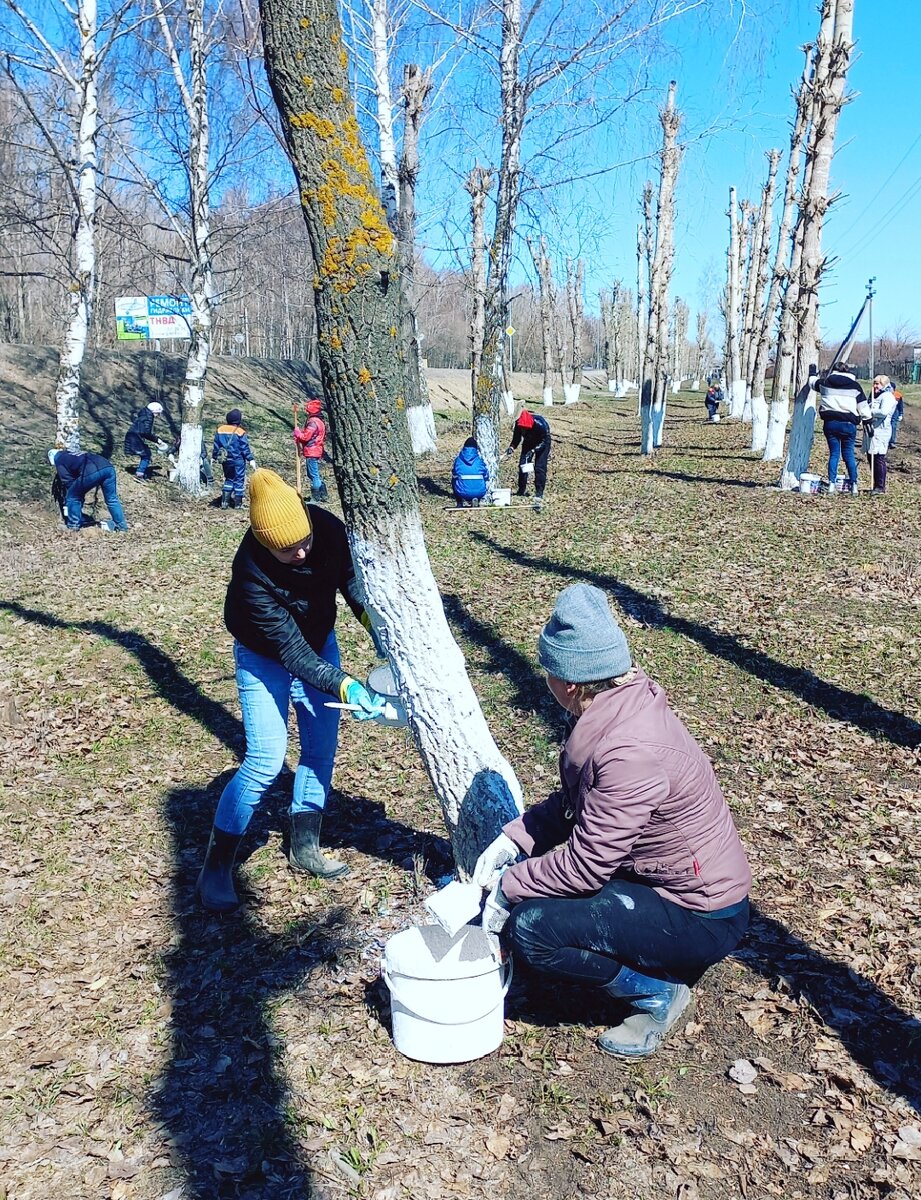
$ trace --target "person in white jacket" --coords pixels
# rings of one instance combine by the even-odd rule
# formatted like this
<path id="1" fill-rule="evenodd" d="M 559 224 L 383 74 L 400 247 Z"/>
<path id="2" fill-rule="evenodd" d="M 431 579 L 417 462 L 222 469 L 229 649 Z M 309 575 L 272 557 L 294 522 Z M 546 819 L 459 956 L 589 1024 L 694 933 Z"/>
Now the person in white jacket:
<path id="1" fill-rule="evenodd" d="M 864 422 L 864 451 L 868 457 L 872 472 L 872 495 L 880 495 L 885 493 L 887 480 L 887 454 L 892 435 L 892 420 L 898 404 L 893 385 L 887 375 L 876 375 L 873 381 L 870 405 L 871 413 L 870 419 Z"/>

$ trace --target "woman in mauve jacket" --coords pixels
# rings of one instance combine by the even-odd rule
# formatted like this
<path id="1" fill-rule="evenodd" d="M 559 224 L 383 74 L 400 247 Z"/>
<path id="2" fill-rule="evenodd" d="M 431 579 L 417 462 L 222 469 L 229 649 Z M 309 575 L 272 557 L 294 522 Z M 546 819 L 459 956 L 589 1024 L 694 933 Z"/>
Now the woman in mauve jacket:
<path id="1" fill-rule="evenodd" d="M 599 1047 L 608 1053 L 633 1059 L 652 1053 L 687 1006 L 691 988 L 711 966 L 736 949 L 747 927 L 751 874 L 739 836 L 709 760 L 670 707 L 663 691 L 633 661 L 624 635 L 600 589 L 580 583 L 565 589 L 539 639 L 539 656 L 552 695 L 576 720 L 560 757 L 561 788 L 511 822 L 479 858 L 473 875 L 478 884 L 493 888 L 484 908 L 484 928 L 522 965 L 560 981 L 595 986 L 629 1007 L 626 1019 L 600 1036 Z"/>

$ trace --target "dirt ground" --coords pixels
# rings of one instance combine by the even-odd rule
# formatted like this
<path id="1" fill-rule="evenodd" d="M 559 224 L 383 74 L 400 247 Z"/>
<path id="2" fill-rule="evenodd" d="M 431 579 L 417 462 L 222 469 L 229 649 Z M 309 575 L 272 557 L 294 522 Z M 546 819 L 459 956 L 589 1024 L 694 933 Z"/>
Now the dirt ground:
<path id="1" fill-rule="evenodd" d="M 630 1066 L 598 1054 L 593 1041 L 610 1016 L 598 998 L 514 982 L 500 1051 L 468 1065 L 433 1067 L 403 1059 L 393 1048 L 378 958 L 388 937 L 421 918 L 421 901 L 449 866 L 437 805 L 406 732 L 344 722 L 325 838 L 353 873 L 331 884 L 289 874 L 282 846 L 292 776 L 286 770 L 246 840 L 239 876 L 248 901 L 238 914 L 217 920 L 199 910 L 192 891 L 217 798 L 243 752 L 240 719 L 221 601 L 246 516 L 179 499 L 160 474 L 152 486 L 137 485 L 115 452 L 130 535 L 65 534 L 54 518 L 40 466 L 50 420 L 35 410 L 39 373 L 4 357 L 7 430 L 15 430 L 18 470 L 0 481 L 0 1196 L 7 1200 L 300 1200 L 310 1197 L 644 1200 L 911 1200 L 921 1193 L 920 869 L 921 432 L 910 395 L 885 499 L 802 497 L 770 489 L 778 471 L 749 454 L 740 424 L 707 425 L 699 394 L 671 401 L 664 448 L 651 459 L 639 455 L 635 403 L 589 393 L 585 403 L 548 411 L 555 438 L 546 506 L 450 512 L 450 463 L 466 432 L 462 411 L 441 410 L 439 453 L 419 465 L 420 496 L 431 562 L 488 721 L 532 802 L 551 790 L 562 724 L 536 667 L 535 640 L 561 586 L 583 578 L 605 588 L 619 607 L 638 661 L 659 681 L 713 760 L 753 863 L 755 919 L 741 950 L 706 976 L 686 1017 L 656 1057 Z M 250 365 L 237 393 L 247 398 L 257 459 L 290 473 L 285 405 L 293 382 L 261 382 Z M 358 675 L 373 665 L 367 638 L 346 611 L 338 626 L 344 662 Z M 91 419 L 117 441 L 134 398 L 96 396 Z M 231 391 L 208 400 L 219 415 Z"/>

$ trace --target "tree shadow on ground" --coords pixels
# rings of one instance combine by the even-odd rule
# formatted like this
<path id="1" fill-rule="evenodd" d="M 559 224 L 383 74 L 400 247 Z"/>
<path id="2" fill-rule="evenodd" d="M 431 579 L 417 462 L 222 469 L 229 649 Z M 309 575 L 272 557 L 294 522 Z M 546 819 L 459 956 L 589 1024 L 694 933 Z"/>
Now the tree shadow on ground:
<path id="1" fill-rule="evenodd" d="M 707 477 L 679 472 L 651 469 L 646 474 L 659 476 L 689 483 L 710 484 L 725 486 L 733 486 L 751 489 L 763 489 L 765 485 L 757 481 L 714 477 Z"/>
<path id="2" fill-rule="evenodd" d="M 863 732 L 874 734 L 897 745 L 913 749 L 921 746 L 921 724 L 906 715 L 883 707 L 864 694 L 854 693 L 821 679 L 811 671 L 782 663 L 763 652 L 746 647 L 735 635 L 718 633 L 700 622 L 669 614 L 658 600 L 624 583 L 615 576 L 588 570 L 547 558 L 534 556 L 505 545 L 478 531 L 471 531 L 470 536 L 519 566 L 558 576 L 570 583 L 581 579 L 612 593 L 626 613 L 649 627 L 670 630 L 694 641 L 709 653 L 726 661 L 766 683 L 797 696 L 835 719 L 853 724 Z"/>
<path id="3" fill-rule="evenodd" d="M 872 982 L 843 964 L 817 951 L 775 919 L 753 906 L 751 926 L 742 947 L 733 955 L 769 980 L 783 979 L 787 990 L 806 1000 L 822 1021 L 837 1033 L 845 1050 L 884 1088 L 920 1108 L 917 1080 L 921 1077 L 921 1021 L 901 1009 Z M 610 1002 L 591 989 L 563 990 L 547 986 L 546 979 L 535 978 L 530 988 L 526 975 L 509 992 L 509 1013 L 540 1024 L 573 1023 L 575 1013 L 585 1023 L 600 1024 L 611 1020 Z M 530 685 L 521 680 L 524 695 L 531 695 L 544 686 L 539 673 L 521 652 L 502 644 L 493 632 L 484 646 L 494 669 L 505 674 L 513 662 L 518 677 L 530 671 Z M 491 627 L 467 616 L 473 626 L 491 632 Z M 448 597 L 445 604 L 449 615 L 456 598 Z"/>
<path id="4" fill-rule="evenodd" d="M 169 1064 L 151 1087 L 148 1103 L 170 1138 L 172 1163 L 183 1175 L 182 1194 L 189 1200 L 299 1200 L 314 1193 L 313 1177 L 292 1129 L 281 1042 L 271 1028 L 271 1008 L 278 999 L 302 987 L 312 971 L 348 952 L 351 913 L 336 905 L 334 885 L 325 884 L 331 905 L 319 918 L 311 913 L 278 933 L 261 924 L 257 907 L 218 917 L 204 912 L 195 898 L 195 883 L 216 804 L 229 772 L 225 772 L 205 788 L 177 788 L 166 796 L 165 813 L 171 836 L 173 937 L 163 958 L 171 1043 Z M 243 747 L 243 725 L 187 677 L 165 653 L 140 634 L 100 621 L 68 621 L 12 601 L 1 601 L 0 609 L 44 628 L 75 631 L 103 638 L 129 651 L 143 667 L 157 693 L 233 751 Z M 325 831 L 327 844 L 354 846 L 366 853 L 411 869 L 422 863 L 433 879 L 452 861 L 447 840 L 419 832 L 386 817 L 383 805 L 355 796 L 340 796 Z M 277 782 L 255 818 L 243 847 L 250 852 L 267 838 L 267 830 L 282 825 L 277 809 L 290 798 L 291 774 Z"/>

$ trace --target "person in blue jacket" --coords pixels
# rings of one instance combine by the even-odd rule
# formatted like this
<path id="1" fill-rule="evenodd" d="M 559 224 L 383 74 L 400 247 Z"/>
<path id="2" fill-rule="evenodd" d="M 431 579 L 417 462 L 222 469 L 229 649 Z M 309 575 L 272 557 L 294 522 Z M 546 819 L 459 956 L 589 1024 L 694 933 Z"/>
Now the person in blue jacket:
<path id="1" fill-rule="evenodd" d="M 223 457 L 222 467 L 224 476 L 220 505 L 223 510 L 232 507 L 242 508 L 243 504 L 246 465 L 249 464 L 255 471 L 256 465 L 246 432 L 242 425 L 242 411 L 235 407 L 226 414 L 226 423 L 218 427 L 215 435 L 212 453 L 212 461 L 217 462 Z"/>
<path id="2" fill-rule="evenodd" d="M 83 503 L 87 494 L 97 488 L 101 489 L 111 517 L 111 523 L 98 522 L 104 529 L 123 532 L 129 529 L 117 491 L 116 471 L 111 462 L 103 456 L 88 452 L 72 453 L 62 449 L 50 449 L 47 456 L 49 463 L 56 472 L 64 493 L 62 501 L 62 511 L 67 529 L 76 530 L 97 523 L 83 516 Z"/>
<path id="3" fill-rule="evenodd" d="M 475 437 L 469 437 L 454 461 L 452 472 L 452 485 L 457 506 L 462 507 L 476 506 L 487 495 L 489 478 L 487 466 L 479 453 Z"/>

